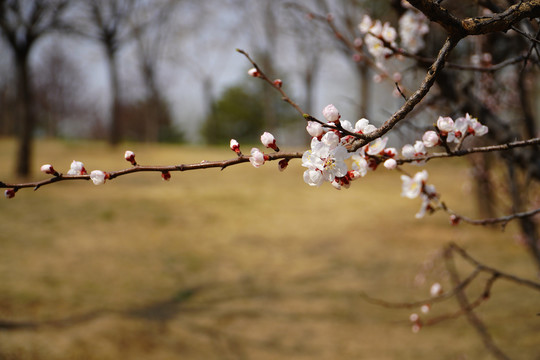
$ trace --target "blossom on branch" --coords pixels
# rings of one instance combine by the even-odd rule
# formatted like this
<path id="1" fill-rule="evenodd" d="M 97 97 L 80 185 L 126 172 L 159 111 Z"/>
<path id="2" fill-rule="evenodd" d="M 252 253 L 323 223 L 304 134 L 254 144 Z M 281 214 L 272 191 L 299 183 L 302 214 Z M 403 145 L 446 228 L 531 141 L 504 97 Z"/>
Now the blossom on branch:
<path id="1" fill-rule="evenodd" d="M 248 75 L 252 76 L 253 77 L 260 77 L 260 73 L 256 68 L 252 68 L 248 70 Z"/>
<path id="2" fill-rule="evenodd" d="M 410 9 L 405 12 L 399 19 L 399 33 L 401 41 L 401 46 L 414 55 L 426 45 L 422 37 L 429 32 L 428 19 L 420 12 Z"/>
<path id="3" fill-rule="evenodd" d="M 396 168 L 397 166 L 397 161 L 395 159 L 391 158 L 389 159 L 387 159 L 383 164 L 386 169 L 391 170 Z"/>
<path id="4" fill-rule="evenodd" d="M 438 120 L 437 121 L 437 125 L 436 125 L 441 134 L 445 136 L 449 133 L 453 132 L 455 128 L 453 119 L 450 117 L 445 117 L 439 116 Z"/>
<path id="5" fill-rule="evenodd" d="M 323 135 L 324 131 L 322 124 L 312 121 L 308 121 L 306 128 L 306 129 L 310 136 L 315 137 L 319 137 Z"/>
<path id="6" fill-rule="evenodd" d="M 134 166 L 138 165 L 137 164 L 135 160 L 135 153 L 132 151 L 127 150 L 124 155 L 124 158 Z"/>
<path id="7" fill-rule="evenodd" d="M 426 170 L 416 173 L 412 178 L 406 175 L 401 175 L 402 185 L 402 193 L 401 195 L 408 198 L 413 199 L 419 196 L 421 192 L 426 180 L 427 180 L 428 174 Z"/>
<path id="8" fill-rule="evenodd" d="M 162 171 L 161 176 L 162 180 L 167 181 L 169 181 L 171 177 L 171 175 L 169 171 Z"/>
<path id="9" fill-rule="evenodd" d="M 56 176 L 57 176 L 61 175 L 53 168 L 53 166 L 49 164 L 44 164 L 46 165 L 42 165 L 40 169 L 41 171 L 42 172 Z"/>
<path id="10" fill-rule="evenodd" d="M 320 140 L 313 138 L 311 144 L 311 150 L 306 151 L 303 155 L 302 160 L 302 166 L 309 168 L 304 173 L 304 181 L 311 186 L 320 186 L 325 181 L 332 182 L 336 178 L 345 177 L 349 171 L 344 160 L 350 156 L 345 147 L 339 144 L 339 136 L 332 132 L 327 132 Z"/>
<path id="11" fill-rule="evenodd" d="M 5 190 L 4 194 L 7 199 L 10 199 L 14 197 L 17 190 L 18 189 L 10 188 Z"/>
<path id="12" fill-rule="evenodd" d="M 108 178 L 108 174 L 100 170 L 95 170 L 90 173 L 90 179 L 93 181 L 94 185 L 99 185 L 104 184 L 107 178 Z"/>
<path id="13" fill-rule="evenodd" d="M 240 146 L 237 140 L 233 139 L 231 139 L 230 142 L 230 149 L 235 152 L 238 156 L 241 156 L 242 154 L 240 150 Z"/>
<path id="14" fill-rule="evenodd" d="M 84 165 L 83 163 L 79 161 L 73 160 L 71 164 L 70 170 L 68 170 L 67 174 L 70 175 L 86 175 L 87 173 L 86 168 L 85 170 Z"/>
<path id="15" fill-rule="evenodd" d="M 265 163 L 265 155 L 257 148 L 252 148 L 251 151 L 251 155 L 249 159 L 249 160 L 253 166 L 257 168 L 261 166 Z"/>
<path id="16" fill-rule="evenodd" d="M 276 151 L 277 152 L 279 152 L 279 148 L 276 144 L 276 141 L 274 137 L 271 133 L 267 132 L 265 132 L 261 135 L 260 139 L 262 144 L 268 148 L 270 148 Z"/>
<path id="17" fill-rule="evenodd" d="M 340 115 L 338 110 L 333 104 L 329 104 L 323 109 L 322 113 L 325 119 L 329 122 L 336 122 L 340 119 Z"/>
<path id="18" fill-rule="evenodd" d="M 430 130 L 425 132 L 422 138 L 422 141 L 425 147 L 432 147 L 436 146 L 440 144 L 440 140 L 439 135 L 434 131 Z"/>

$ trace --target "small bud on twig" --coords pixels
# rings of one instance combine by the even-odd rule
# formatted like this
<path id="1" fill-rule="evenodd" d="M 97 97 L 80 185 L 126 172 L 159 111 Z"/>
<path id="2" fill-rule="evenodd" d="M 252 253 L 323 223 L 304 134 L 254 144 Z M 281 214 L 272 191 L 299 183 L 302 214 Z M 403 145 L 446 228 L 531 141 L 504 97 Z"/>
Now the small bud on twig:
<path id="1" fill-rule="evenodd" d="M 161 174 L 162 180 L 167 181 L 169 181 L 171 177 L 171 175 L 169 171 L 163 171 Z"/>
<path id="2" fill-rule="evenodd" d="M 248 70 L 248 75 L 252 76 L 253 77 L 260 77 L 260 73 L 256 68 L 252 68 Z"/>
<path id="3" fill-rule="evenodd" d="M 127 150 L 125 153 L 124 158 L 125 156 L 126 161 L 130 162 L 133 166 L 136 166 L 137 164 L 135 160 L 135 153 L 132 151 Z"/>
<path id="4" fill-rule="evenodd" d="M 52 165 L 48 164 L 44 164 L 46 165 L 42 165 L 40 170 L 45 173 L 48 174 L 54 175 L 55 176 L 59 176 L 60 174 L 54 169 Z"/>
<path id="5" fill-rule="evenodd" d="M 280 151 L 278 146 L 276 145 L 276 141 L 274 137 L 271 133 L 267 132 L 265 132 L 261 135 L 260 140 L 261 138 L 261 143 L 268 148 L 270 148 L 278 152 Z"/>
<path id="6" fill-rule="evenodd" d="M 7 199 L 10 199 L 14 197 L 16 192 L 17 192 L 17 189 L 13 188 L 11 189 L 6 189 L 4 194 Z"/>
<path id="7" fill-rule="evenodd" d="M 237 140 L 233 139 L 231 139 L 230 142 L 230 146 L 231 150 L 235 152 L 238 156 L 242 156 L 241 149 L 240 151 L 240 146 Z"/>

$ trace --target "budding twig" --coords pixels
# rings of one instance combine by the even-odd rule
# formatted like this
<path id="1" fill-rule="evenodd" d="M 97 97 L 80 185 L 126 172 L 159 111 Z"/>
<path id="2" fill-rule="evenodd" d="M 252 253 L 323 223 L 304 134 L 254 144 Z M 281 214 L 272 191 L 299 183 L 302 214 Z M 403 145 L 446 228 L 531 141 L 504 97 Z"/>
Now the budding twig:
<path id="1" fill-rule="evenodd" d="M 140 172 L 158 172 L 162 173 L 167 172 L 184 171 L 214 168 L 219 168 L 222 170 L 230 166 L 239 164 L 249 162 L 249 156 L 241 155 L 234 159 L 218 161 L 202 161 L 199 163 L 164 166 L 144 166 L 138 164 L 126 169 L 107 172 L 107 179 L 111 180 L 117 177 Z M 90 175 L 68 175 L 61 174 L 41 181 L 22 183 L 10 183 L 0 182 L 0 188 L 9 188 L 13 189 L 32 188 L 35 190 L 43 186 L 63 181 L 82 180 L 90 180 Z M 273 161 L 285 159 L 288 160 L 295 158 L 301 158 L 303 154 L 299 152 L 284 153 L 279 153 L 265 154 L 265 161 Z"/>
<path id="2" fill-rule="evenodd" d="M 241 49 L 236 49 L 236 51 L 245 56 L 258 72 L 258 77 L 265 81 L 269 84 L 275 89 L 282 95 L 282 100 L 288 103 L 298 112 L 302 115 L 304 115 L 304 111 L 293 101 L 291 99 L 282 88 L 281 82 L 276 82 L 267 77 L 267 76 L 253 59 L 249 55 L 248 53 Z"/>

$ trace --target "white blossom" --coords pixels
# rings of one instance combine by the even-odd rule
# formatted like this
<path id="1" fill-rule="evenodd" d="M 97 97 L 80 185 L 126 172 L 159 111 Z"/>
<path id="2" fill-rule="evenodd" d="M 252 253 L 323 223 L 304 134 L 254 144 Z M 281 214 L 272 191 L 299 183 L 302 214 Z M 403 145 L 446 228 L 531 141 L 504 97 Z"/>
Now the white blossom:
<path id="1" fill-rule="evenodd" d="M 334 122 L 340 119 L 340 115 L 338 110 L 333 104 L 329 104 L 323 109 L 322 113 L 325 119 L 329 122 Z"/>
<path id="2" fill-rule="evenodd" d="M 383 152 L 388 141 L 388 137 L 383 137 L 385 138 L 378 138 L 369 144 L 368 148 L 366 152 L 369 155 L 377 155 Z"/>
<path id="3" fill-rule="evenodd" d="M 440 116 L 437 120 L 437 127 L 442 134 L 445 135 L 453 131 L 454 131 L 454 122 L 452 118 L 450 117 L 444 117 Z"/>
<path id="4" fill-rule="evenodd" d="M 86 171 L 83 163 L 79 161 L 73 160 L 71 164 L 71 166 L 67 173 L 69 175 L 82 175 L 86 174 Z"/>
<path id="5" fill-rule="evenodd" d="M 249 160 L 253 166 L 257 168 L 261 166 L 265 163 L 265 158 L 263 153 L 257 148 L 252 148 L 251 151 L 251 155 L 249 159 Z"/>
<path id="6" fill-rule="evenodd" d="M 95 170 L 90 173 L 90 179 L 93 181 L 94 185 L 100 185 L 105 183 L 106 177 L 106 173 L 100 170 Z"/>
<path id="7" fill-rule="evenodd" d="M 417 197 L 421 194 L 423 186 L 426 180 L 427 180 L 428 174 L 426 170 L 416 173 L 413 178 L 406 175 L 401 175 L 402 185 L 402 193 L 401 195 L 408 198 L 413 199 Z"/>
<path id="8" fill-rule="evenodd" d="M 401 17 L 399 20 L 399 33 L 401 41 L 401 46 L 411 53 L 415 54 L 425 46 L 423 38 L 424 35 L 429 32 L 428 20 L 423 14 L 414 10 L 407 10 Z"/>
<path id="9" fill-rule="evenodd" d="M 396 168 L 397 166 L 397 161 L 395 159 L 391 158 L 386 160 L 385 160 L 384 164 L 383 164 L 385 168 L 391 170 Z"/>
<path id="10" fill-rule="evenodd" d="M 310 136 L 314 137 L 318 137 L 322 135 L 324 133 L 324 129 L 322 125 L 322 124 L 312 121 L 308 121 L 306 128 L 306 129 Z"/>
<path id="11" fill-rule="evenodd" d="M 425 147 L 433 147 L 439 144 L 440 140 L 439 135 L 434 131 L 430 130 L 425 132 L 422 138 L 423 143 Z"/>

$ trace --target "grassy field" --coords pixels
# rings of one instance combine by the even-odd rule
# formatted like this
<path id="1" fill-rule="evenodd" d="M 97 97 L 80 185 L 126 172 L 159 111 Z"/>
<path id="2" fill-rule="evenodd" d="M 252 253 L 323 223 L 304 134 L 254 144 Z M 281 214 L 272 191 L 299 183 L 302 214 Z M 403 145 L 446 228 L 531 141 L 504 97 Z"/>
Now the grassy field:
<path id="1" fill-rule="evenodd" d="M 513 224 L 504 231 L 462 225 L 451 227 L 443 213 L 419 220 L 413 218 L 421 202 L 400 197 L 400 174 L 382 169 L 354 183 L 350 190 L 337 191 L 327 185 L 318 189 L 303 184 L 300 161 L 292 161 L 285 173 L 279 173 L 274 162 L 257 169 L 245 164 L 225 169 L 174 173 L 170 182 L 161 181 L 159 173 L 128 175 L 95 187 L 91 182 L 57 183 L 34 192 L 21 189 L 13 200 L 0 199 L 0 359 L 329 359 L 490 359 L 477 334 L 462 317 L 413 333 L 408 317 L 420 309 L 390 309 L 365 302 L 360 293 L 398 303 L 428 298 L 430 285 L 437 280 L 448 288 L 448 279 L 439 257 L 442 246 L 454 240 L 478 259 L 504 271 L 534 280 L 535 269 L 524 249 L 515 241 Z M 125 149 L 135 150 L 139 164 L 165 165 L 224 159 L 235 156 L 229 149 L 129 144 L 114 150 L 100 143 L 40 141 L 36 145 L 35 180 L 47 176 L 37 172 L 41 164 L 50 163 L 65 173 L 73 159 L 83 161 L 87 169 L 116 170 L 130 165 L 122 158 Z M 493 289 L 492 298 L 477 311 L 498 344 L 512 359 L 540 359 L 540 294 L 498 280 Z M 429 163 L 430 179 L 451 207 L 464 214 L 475 215 L 463 161 Z M 0 181 L 17 181 L 13 176 L 14 142 L 0 139 Z M 425 319 L 457 310 L 455 301 L 435 305 Z M 458 263 L 463 275 L 472 269 L 464 263 Z M 478 288 L 472 287 L 470 296 L 477 294 Z"/>

